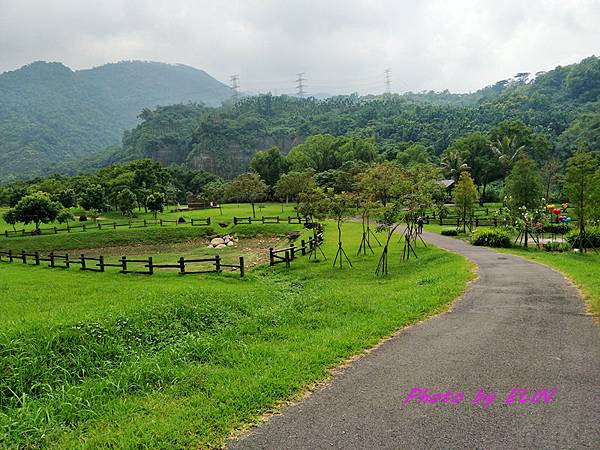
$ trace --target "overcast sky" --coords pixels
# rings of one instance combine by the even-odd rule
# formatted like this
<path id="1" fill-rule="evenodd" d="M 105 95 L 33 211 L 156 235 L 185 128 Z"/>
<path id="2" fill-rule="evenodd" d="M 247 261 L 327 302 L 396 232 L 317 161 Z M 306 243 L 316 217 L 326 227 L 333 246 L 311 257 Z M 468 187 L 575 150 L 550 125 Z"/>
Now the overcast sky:
<path id="1" fill-rule="evenodd" d="M 270 90 L 277 93 L 294 93 L 296 73 L 305 72 L 308 93 L 378 93 L 384 90 L 384 69 L 391 68 L 392 90 L 396 92 L 449 89 L 455 93 L 474 90 L 520 72 L 534 72 L 576 62 L 587 56 L 600 54 L 600 0 L 239 0 L 0 0 L 0 72 L 12 70 L 36 60 L 59 61 L 74 69 L 90 67 L 120 60 L 135 59 L 187 64 L 202 69 L 227 84 L 231 74 L 239 74 L 241 89 L 245 91 Z"/>

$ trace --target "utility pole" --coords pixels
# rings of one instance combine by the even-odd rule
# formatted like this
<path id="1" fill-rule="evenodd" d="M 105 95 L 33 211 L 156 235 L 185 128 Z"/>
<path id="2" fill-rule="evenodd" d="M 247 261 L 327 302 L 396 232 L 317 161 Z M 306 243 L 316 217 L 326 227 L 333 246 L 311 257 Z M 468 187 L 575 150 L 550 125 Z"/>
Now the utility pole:
<path id="1" fill-rule="evenodd" d="M 230 86 L 233 91 L 233 97 L 237 100 L 239 96 L 239 74 L 235 74 L 230 77 L 231 85 L 232 86 Z"/>
<path id="2" fill-rule="evenodd" d="M 305 73 L 303 71 L 302 73 L 298 73 L 297 76 L 298 78 L 296 79 L 297 85 L 297 93 L 298 97 L 303 98 L 305 94 L 305 92 L 304 87 L 305 89 L 304 81 L 307 81 L 304 77 Z"/>
<path id="3" fill-rule="evenodd" d="M 386 88 L 386 93 L 391 93 L 391 69 L 387 68 L 389 69 L 385 69 L 384 73 L 384 77 Z"/>

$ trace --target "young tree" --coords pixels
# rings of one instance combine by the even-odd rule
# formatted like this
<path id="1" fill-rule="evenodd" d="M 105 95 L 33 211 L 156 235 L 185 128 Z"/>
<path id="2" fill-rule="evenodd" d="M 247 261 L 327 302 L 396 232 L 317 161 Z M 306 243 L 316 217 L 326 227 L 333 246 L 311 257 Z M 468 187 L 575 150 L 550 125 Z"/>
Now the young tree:
<path id="1" fill-rule="evenodd" d="M 129 189 L 125 188 L 117 195 L 116 199 L 117 205 L 119 209 L 125 217 L 126 216 L 130 217 L 133 215 L 133 211 L 135 207 L 136 197 L 134 193 Z"/>
<path id="2" fill-rule="evenodd" d="M 331 207 L 331 200 L 321 188 L 315 188 L 305 192 L 300 193 L 296 209 L 299 215 L 307 218 L 313 231 L 313 239 L 315 243 L 315 246 L 313 246 L 309 255 L 309 259 L 316 256 L 317 248 L 324 255 L 317 238 L 318 234 L 317 232 L 321 225 L 315 221 L 325 218 Z"/>
<path id="3" fill-rule="evenodd" d="M 392 162 L 385 162 L 379 164 L 373 165 L 358 177 L 358 187 L 360 191 L 370 194 L 375 201 L 380 201 L 385 206 L 393 196 L 396 183 L 402 175 L 402 171 L 398 165 Z"/>
<path id="4" fill-rule="evenodd" d="M 467 219 L 472 216 L 473 212 L 477 205 L 479 200 L 479 193 L 475 185 L 473 180 L 468 172 L 463 172 L 454 190 L 454 200 L 456 206 L 460 212 L 463 226 L 463 232 L 466 232 Z"/>
<path id="5" fill-rule="evenodd" d="M 228 197 L 240 202 L 246 202 L 252 204 L 253 217 L 256 217 L 255 210 L 255 203 L 265 198 L 268 187 L 261 179 L 259 175 L 254 173 L 247 173 L 239 176 L 231 183 L 228 189 Z"/>
<path id="6" fill-rule="evenodd" d="M 72 213 L 67 209 L 62 209 L 57 216 L 56 219 L 59 223 L 66 223 L 68 228 L 69 222 L 74 220 L 74 217 Z"/>
<path id="7" fill-rule="evenodd" d="M 600 190 L 597 185 L 600 183 L 599 168 L 598 161 L 592 154 L 585 150 L 579 150 L 568 160 L 566 174 L 564 182 L 567 195 L 576 212 L 579 225 L 579 247 L 584 249 L 586 244 L 583 242 L 586 238 L 586 224 L 594 208 L 598 208 L 600 201 Z"/>
<path id="8" fill-rule="evenodd" d="M 343 258 L 346 258 L 351 268 L 352 264 L 343 248 L 342 241 L 342 223 L 344 219 L 352 214 L 353 209 L 351 199 L 348 193 L 334 194 L 330 199 L 330 208 L 329 213 L 337 221 L 338 237 L 338 249 L 333 264 L 334 267 L 339 260 L 339 267 L 343 268 Z"/>
<path id="9" fill-rule="evenodd" d="M 544 164 L 541 175 L 542 175 L 544 187 L 544 197 L 547 203 L 549 202 L 552 191 L 556 184 L 559 174 L 562 165 L 560 161 L 556 159 L 551 159 Z"/>
<path id="10" fill-rule="evenodd" d="M 163 212 L 166 201 L 166 195 L 161 192 L 157 192 L 150 194 L 147 198 L 147 206 L 149 210 L 153 213 L 155 221 L 157 219 L 157 215 L 159 212 Z"/>
<path id="11" fill-rule="evenodd" d="M 12 226 L 14 231 L 16 231 L 16 223 L 18 222 L 15 209 L 13 208 L 10 209 L 3 213 L 3 220 L 8 224 Z"/>
<path id="12" fill-rule="evenodd" d="M 224 201 L 225 196 L 228 186 L 228 184 L 219 179 L 208 183 L 203 188 L 202 192 L 209 202 L 220 204 Z"/>
<path id="13" fill-rule="evenodd" d="M 48 193 L 42 192 L 37 192 L 33 194 L 27 195 L 20 200 L 14 208 L 16 220 L 25 224 L 34 223 L 38 232 L 40 223 L 48 223 L 54 221 L 57 217 L 62 207 L 58 202 L 53 201 Z"/>
<path id="14" fill-rule="evenodd" d="M 543 183 L 536 163 L 528 157 L 524 156 L 517 161 L 506 180 L 505 190 L 506 194 L 512 198 L 511 202 L 515 208 L 519 208 L 523 206 L 528 210 L 532 210 L 539 206 L 543 195 Z"/>

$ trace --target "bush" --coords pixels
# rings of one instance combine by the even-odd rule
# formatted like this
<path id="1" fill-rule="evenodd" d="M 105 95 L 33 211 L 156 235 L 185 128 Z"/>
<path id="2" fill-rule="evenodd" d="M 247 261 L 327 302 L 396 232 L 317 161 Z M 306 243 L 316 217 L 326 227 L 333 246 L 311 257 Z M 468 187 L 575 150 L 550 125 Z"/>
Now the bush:
<path id="1" fill-rule="evenodd" d="M 567 252 L 571 250 L 571 248 L 570 244 L 563 242 L 547 242 L 543 244 L 543 249 L 548 252 Z"/>
<path id="2" fill-rule="evenodd" d="M 501 229 L 493 228 L 494 229 L 482 230 L 474 230 L 472 237 L 472 244 L 478 246 L 485 246 L 501 248 L 507 248 L 511 247 L 511 238 L 509 234 L 505 231 Z"/>
<path id="3" fill-rule="evenodd" d="M 572 247 L 577 248 L 600 248 L 600 227 L 589 227 L 586 231 L 586 235 L 587 239 L 580 243 L 579 232 L 578 230 L 574 230 L 568 233 L 565 237 L 567 241 Z"/>
<path id="4" fill-rule="evenodd" d="M 570 231 L 570 227 L 568 224 L 564 223 L 549 223 L 551 224 L 544 225 L 541 232 L 545 233 L 558 234 L 563 235 L 569 232 Z"/>
<path id="5" fill-rule="evenodd" d="M 458 230 L 454 229 L 445 229 L 441 231 L 441 235 L 446 236 L 458 236 Z"/>

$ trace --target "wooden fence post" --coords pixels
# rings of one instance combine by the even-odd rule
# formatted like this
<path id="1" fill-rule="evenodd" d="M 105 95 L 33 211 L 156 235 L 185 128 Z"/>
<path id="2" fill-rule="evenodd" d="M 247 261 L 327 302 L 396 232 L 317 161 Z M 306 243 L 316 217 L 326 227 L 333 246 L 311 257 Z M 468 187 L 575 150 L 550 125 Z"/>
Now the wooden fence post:
<path id="1" fill-rule="evenodd" d="M 221 268 L 221 259 L 220 255 L 216 255 L 215 260 L 215 264 L 216 272 L 219 273 L 222 271 Z"/>
<path id="2" fill-rule="evenodd" d="M 104 256 L 100 255 L 98 259 L 99 259 L 99 263 L 98 265 L 100 268 L 100 272 L 104 272 L 105 271 L 104 262 Z"/>
<path id="3" fill-rule="evenodd" d="M 180 275 L 181 274 L 185 274 L 185 261 L 184 257 L 180 257 L 178 262 L 179 264 Z"/>
<path id="4" fill-rule="evenodd" d="M 35 254 L 34 259 L 35 257 L 35 265 L 39 266 L 40 264 L 40 255 L 38 251 L 36 251 Z"/>
<path id="5" fill-rule="evenodd" d="M 147 227 L 147 221 L 148 220 L 144 219 L 144 227 Z"/>
<path id="6" fill-rule="evenodd" d="M 153 259 L 154 258 L 150 257 L 148 259 L 148 270 L 150 275 L 153 275 L 154 271 L 153 264 Z"/>
<path id="7" fill-rule="evenodd" d="M 13 258 L 12 249 L 9 249 L 8 252 L 9 262 L 13 263 Z"/>
<path id="8" fill-rule="evenodd" d="M 291 259 L 292 261 L 295 257 L 295 249 L 293 241 L 290 245 L 290 250 L 291 248 L 290 253 Z"/>
<path id="9" fill-rule="evenodd" d="M 55 267 L 54 254 L 53 252 L 50 252 L 49 256 L 50 262 L 50 267 L 53 268 Z"/>
<path id="10" fill-rule="evenodd" d="M 82 228 L 84 232 L 88 231 L 86 229 L 86 225 L 84 224 L 83 223 Z"/>
<path id="11" fill-rule="evenodd" d="M 244 257 L 242 256 L 239 257 L 240 273 L 240 277 L 244 277 L 245 273 L 244 264 Z"/>
<path id="12" fill-rule="evenodd" d="M 86 261 L 85 256 L 86 255 L 82 254 L 80 255 L 81 269 L 81 270 L 85 270 L 86 268 Z"/>
<path id="13" fill-rule="evenodd" d="M 269 250 L 269 256 L 270 266 L 273 266 L 274 264 L 273 249 L 274 251 L 273 247 L 270 247 Z"/>
<path id="14" fill-rule="evenodd" d="M 127 260 L 126 256 L 123 256 L 121 259 L 122 271 L 121 271 L 122 273 L 126 273 L 127 269 Z"/>
<path id="15" fill-rule="evenodd" d="M 305 256 L 306 254 L 306 242 L 303 240 L 301 240 L 301 252 L 302 256 Z"/>
<path id="16" fill-rule="evenodd" d="M 26 254 L 24 250 L 22 250 L 21 255 L 22 262 L 25 264 L 27 263 Z"/>
<path id="17" fill-rule="evenodd" d="M 69 253 L 65 254 L 65 266 L 67 269 L 71 267 L 70 266 L 69 254 L 67 254 Z"/>
<path id="18" fill-rule="evenodd" d="M 289 268 L 290 266 L 290 255 L 288 250 L 286 250 L 285 253 L 285 260 L 286 268 Z"/>
<path id="19" fill-rule="evenodd" d="M 52 227 L 54 228 L 54 234 L 57 234 L 58 233 L 57 230 L 56 226 Z"/>

